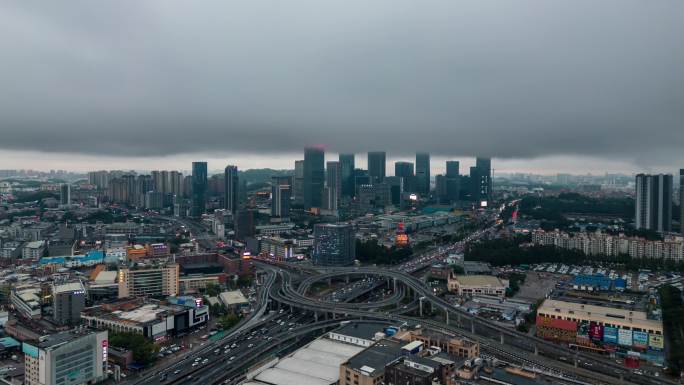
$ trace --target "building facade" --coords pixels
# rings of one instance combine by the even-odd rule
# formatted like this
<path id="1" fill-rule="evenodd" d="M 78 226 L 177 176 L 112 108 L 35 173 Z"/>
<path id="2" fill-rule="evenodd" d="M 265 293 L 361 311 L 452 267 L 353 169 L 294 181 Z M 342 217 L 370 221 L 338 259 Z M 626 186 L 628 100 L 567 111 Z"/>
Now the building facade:
<path id="1" fill-rule="evenodd" d="M 136 268 L 132 269 L 127 267 L 119 269 L 118 276 L 119 293 L 118 298 L 156 296 L 174 296 L 179 294 L 179 265 L 174 263 L 155 267 Z"/>
<path id="2" fill-rule="evenodd" d="M 208 184 L 208 171 L 206 162 L 192 162 L 192 189 L 191 216 L 198 217 L 205 213 L 206 207 Z"/>
<path id="3" fill-rule="evenodd" d="M 667 232 L 671 231 L 672 214 L 672 186 L 673 180 L 672 175 L 666 174 L 651 175 L 643 174 L 636 175 L 635 214 L 635 229 L 642 229 L 651 230 L 659 232 Z"/>
<path id="4" fill-rule="evenodd" d="M 322 266 L 348 266 L 353 264 L 355 259 L 355 235 L 352 226 L 347 224 L 316 224 L 314 228 L 314 248 L 312 258 L 314 264 Z"/>

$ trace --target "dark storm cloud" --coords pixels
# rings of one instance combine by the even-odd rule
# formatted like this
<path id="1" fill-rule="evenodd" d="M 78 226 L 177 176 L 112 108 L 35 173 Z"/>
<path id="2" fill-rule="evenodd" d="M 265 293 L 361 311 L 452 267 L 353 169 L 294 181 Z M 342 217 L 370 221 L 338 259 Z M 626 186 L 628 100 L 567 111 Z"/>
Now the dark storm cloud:
<path id="1" fill-rule="evenodd" d="M 299 152 L 304 145 L 322 143 L 337 151 L 363 151 L 382 148 L 399 155 L 425 150 L 444 155 L 488 155 L 502 157 L 529 157 L 563 154 L 619 158 L 684 159 L 684 2 L 678 0 L 640 1 L 624 0 L 580 1 L 437 1 L 389 0 L 367 1 L 181 1 L 51 2 L 22 0 L 0 4 L 0 148 L 129 156 L 151 156 L 180 153 Z"/>

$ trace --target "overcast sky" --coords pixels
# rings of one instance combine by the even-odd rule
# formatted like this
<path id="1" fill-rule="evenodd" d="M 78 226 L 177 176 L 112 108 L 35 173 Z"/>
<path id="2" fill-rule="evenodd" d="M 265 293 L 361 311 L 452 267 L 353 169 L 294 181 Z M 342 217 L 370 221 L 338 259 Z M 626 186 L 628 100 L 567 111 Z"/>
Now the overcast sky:
<path id="1" fill-rule="evenodd" d="M 259 167 L 290 168 L 305 145 L 323 144 L 332 152 L 361 152 L 382 149 L 395 158 L 411 157 L 416 151 L 430 151 L 436 159 L 469 159 L 475 155 L 495 157 L 500 170 L 551 172 L 670 170 L 684 166 L 684 1 L 678 0 L 514 0 L 430 0 L 152 1 L 0 1 L 0 168 L 65 168 L 83 170 L 99 168 L 189 168 L 188 161 L 208 159 L 212 168 L 235 162 L 242 168 Z"/>

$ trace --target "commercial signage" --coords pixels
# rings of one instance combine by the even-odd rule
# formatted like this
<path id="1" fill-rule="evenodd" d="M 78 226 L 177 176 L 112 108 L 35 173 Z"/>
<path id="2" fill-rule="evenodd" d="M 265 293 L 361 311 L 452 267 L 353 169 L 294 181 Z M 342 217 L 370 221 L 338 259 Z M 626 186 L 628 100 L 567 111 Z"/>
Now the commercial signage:
<path id="1" fill-rule="evenodd" d="M 603 325 L 593 322 L 591 322 L 589 328 L 589 337 L 594 341 L 601 341 L 603 338 L 604 330 Z"/>
<path id="2" fill-rule="evenodd" d="M 589 337 L 589 330 L 590 326 L 588 322 L 584 321 L 583 321 L 578 324 L 577 335 L 578 338 L 583 338 L 588 339 Z"/>
<path id="3" fill-rule="evenodd" d="M 649 341 L 648 345 L 651 349 L 656 350 L 662 350 L 664 347 L 664 342 L 663 335 L 651 334 L 649 334 Z"/>
<path id="4" fill-rule="evenodd" d="M 105 362 L 107 361 L 108 351 L 108 340 L 103 340 L 102 343 L 102 356 L 103 362 Z"/>
<path id="5" fill-rule="evenodd" d="M 618 329 L 614 327 L 606 326 L 605 325 L 603 332 L 603 342 L 607 344 L 617 344 L 618 342 Z"/>
<path id="6" fill-rule="evenodd" d="M 632 346 L 632 330 L 620 329 L 618 331 L 618 343 L 619 345 L 628 346 Z"/>
<path id="7" fill-rule="evenodd" d="M 633 346 L 635 347 L 642 348 L 646 348 L 648 345 L 648 332 L 633 331 Z"/>

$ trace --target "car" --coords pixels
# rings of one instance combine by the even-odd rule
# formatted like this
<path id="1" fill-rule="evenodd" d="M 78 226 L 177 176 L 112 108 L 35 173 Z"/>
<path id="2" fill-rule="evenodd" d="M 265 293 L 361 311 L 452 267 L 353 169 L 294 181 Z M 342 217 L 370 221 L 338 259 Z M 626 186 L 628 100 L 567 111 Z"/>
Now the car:
<path id="1" fill-rule="evenodd" d="M 231 361 L 235 359 L 236 357 L 235 356 L 231 356 L 229 359 L 229 361 Z"/>
<path id="2" fill-rule="evenodd" d="M 197 362 L 193 362 L 192 365 L 192 367 L 195 367 L 199 365 L 200 363 L 196 361 Z"/>
<path id="3" fill-rule="evenodd" d="M 175 375 L 179 374 L 180 372 L 181 374 L 181 370 L 180 369 L 176 369 L 173 373 Z"/>

